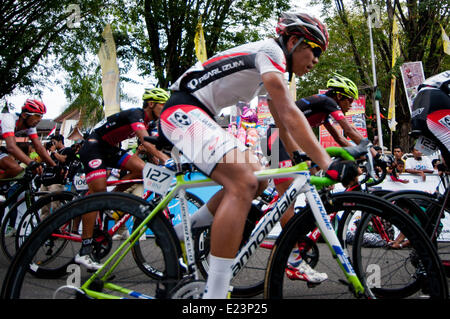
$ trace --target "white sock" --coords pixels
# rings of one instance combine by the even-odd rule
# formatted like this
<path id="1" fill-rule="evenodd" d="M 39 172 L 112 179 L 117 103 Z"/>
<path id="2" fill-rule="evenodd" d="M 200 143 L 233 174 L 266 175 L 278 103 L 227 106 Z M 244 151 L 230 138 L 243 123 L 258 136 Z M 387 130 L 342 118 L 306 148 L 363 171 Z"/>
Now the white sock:
<path id="1" fill-rule="evenodd" d="M 300 258 L 299 257 L 299 250 L 297 246 L 295 246 L 295 247 L 291 252 L 288 259 L 288 263 L 294 266 L 295 266 L 299 265 L 302 259 Z"/>
<path id="2" fill-rule="evenodd" d="M 190 219 L 191 223 L 191 227 L 198 227 L 207 226 L 211 225 L 214 217 L 210 211 L 209 210 L 206 204 L 205 204 L 197 210 L 191 217 Z M 180 223 L 175 226 L 174 227 L 176 233 L 179 240 L 184 240 L 184 234 L 182 226 L 182 223 Z"/>
<path id="3" fill-rule="evenodd" d="M 210 254 L 209 259 L 209 266 L 208 277 L 203 298 L 204 299 L 226 299 L 228 292 L 231 278 L 232 278 L 232 266 L 234 259 L 223 258 L 214 256 Z"/>

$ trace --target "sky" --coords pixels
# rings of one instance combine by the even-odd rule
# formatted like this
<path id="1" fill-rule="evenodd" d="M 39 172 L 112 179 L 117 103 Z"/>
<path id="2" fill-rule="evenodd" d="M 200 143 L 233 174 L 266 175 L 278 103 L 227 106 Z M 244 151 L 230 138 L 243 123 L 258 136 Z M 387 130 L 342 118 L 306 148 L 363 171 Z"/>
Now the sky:
<path id="1" fill-rule="evenodd" d="M 27 98 L 35 98 L 43 101 L 47 108 L 47 112 L 44 118 L 47 119 L 53 119 L 60 115 L 68 106 L 71 103 L 67 99 L 61 86 L 56 85 L 52 87 L 43 89 L 42 97 L 28 96 L 22 93 L 16 93 L 5 98 L 7 102 L 15 106 L 15 110 L 18 111 L 24 103 Z M 126 76 L 131 78 L 137 82 L 137 84 L 125 83 L 121 83 L 121 92 L 132 98 L 138 99 L 139 103 L 135 104 L 122 100 L 121 105 L 121 109 L 128 109 L 134 107 L 140 107 L 141 105 L 140 101 L 144 88 L 151 87 L 157 82 L 150 79 L 145 79 L 140 77 L 136 69 L 134 67 Z M 316 7 L 307 6 L 308 1 L 302 1 L 302 3 L 293 0 L 292 11 L 309 13 L 319 17 L 320 13 L 319 9 Z"/>

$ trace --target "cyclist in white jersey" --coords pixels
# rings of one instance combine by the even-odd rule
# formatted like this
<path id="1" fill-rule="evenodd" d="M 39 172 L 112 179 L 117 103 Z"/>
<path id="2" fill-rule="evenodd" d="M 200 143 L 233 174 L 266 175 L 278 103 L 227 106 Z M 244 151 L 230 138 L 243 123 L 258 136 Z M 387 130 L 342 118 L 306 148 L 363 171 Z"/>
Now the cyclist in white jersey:
<path id="1" fill-rule="evenodd" d="M 0 113 L 0 137 L 5 140 L 7 153 L 0 151 L 0 169 L 4 171 L 0 173 L 0 178 L 10 178 L 15 176 L 20 173 L 23 169 L 16 160 L 20 161 L 28 166 L 35 167 L 41 174 L 43 169 L 18 147 L 15 140 L 15 134 L 25 130 L 33 145 L 36 151 L 45 162 L 51 166 L 56 166 L 56 164 L 51 158 L 41 143 L 37 134 L 36 126 L 41 120 L 46 111 L 46 107 L 42 102 L 35 100 L 27 99 L 20 114 L 6 113 Z M 12 155 L 14 159 L 8 155 Z"/>
<path id="2" fill-rule="evenodd" d="M 160 134 L 178 149 L 202 171 L 224 187 L 203 208 L 215 217 L 211 229 L 211 249 L 209 261 L 210 265 L 204 298 L 225 298 L 232 274 L 231 266 L 241 240 L 245 222 L 252 200 L 258 192 L 265 188 L 265 183 L 259 183 L 253 172 L 262 169 L 257 160 L 238 140 L 224 130 L 213 120 L 213 116 L 218 114 L 222 108 L 235 104 L 239 101 L 249 101 L 257 95 L 266 93 L 270 96 L 269 107 L 282 136 L 290 136 L 332 179 L 348 183 L 357 175 L 356 166 L 350 162 L 333 162 L 326 152 L 319 144 L 305 117 L 297 107 L 288 89 L 284 77 L 285 71 L 301 76 L 312 70 L 318 60 L 320 53 L 326 50 L 328 43 L 328 34 L 324 25 L 318 20 L 306 14 L 283 13 L 277 25 L 278 39 L 269 39 L 247 44 L 219 53 L 202 64 L 198 63 L 186 71 L 170 88 L 174 91 L 160 115 Z M 291 153 L 290 144 L 285 143 Z"/>

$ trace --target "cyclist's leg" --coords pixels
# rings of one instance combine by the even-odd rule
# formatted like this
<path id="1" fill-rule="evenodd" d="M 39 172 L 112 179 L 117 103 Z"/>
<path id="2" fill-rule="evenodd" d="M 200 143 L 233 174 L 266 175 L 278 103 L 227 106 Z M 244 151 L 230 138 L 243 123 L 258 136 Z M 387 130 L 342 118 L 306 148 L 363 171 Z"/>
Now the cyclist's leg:
<path id="1" fill-rule="evenodd" d="M 11 178 L 17 176 L 23 169 L 12 157 L 8 156 L 8 154 L 0 152 L 0 169 L 4 171 L 5 172 L 0 173 L 0 179 L 9 178 Z"/>
<path id="2" fill-rule="evenodd" d="M 81 148 L 79 153 L 85 169 L 86 179 L 89 189 L 89 193 L 103 192 L 107 190 L 107 185 L 106 181 L 107 177 L 106 168 L 106 164 L 97 140 L 93 139 L 88 139 Z M 82 245 L 79 253 L 75 258 L 75 262 L 79 263 L 85 266 L 89 269 L 98 269 L 102 266 L 94 260 L 91 255 L 92 249 L 94 231 L 96 219 L 98 212 L 96 211 L 82 215 Z"/>
<path id="3" fill-rule="evenodd" d="M 137 156 L 133 156 L 129 154 L 124 150 L 117 150 L 119 151 L 110 158 L 109 161 L 110 163 L 119 168 L 124 169 L 129 172 L 125 176 L 121 177 L 121 180 L 125 180 L 142 178 L 142 172 L 145 166 L 145 162 Z M 131 186 L 123 183 L 123 185 L 119 185 L 115 187 L 113 191 L 120 192 L 124 191 Z"/>
<path id="4" fill-rule="evenodd" d="M 222 192 L 210 201 L 208 206 L 215 214 L 211 234 L 211 244 L 210 267 L 208 278 L 206 297 L 225 298 L 232 273 L 231 265 L 240 243 L 247 213 L 258 188 L 258 183 L 253 171 L 260 169 L 257 159 L 252 157 L 245 147 L 231 135 L 223 130 L 202 107 L 200 102 L 188 94 L 177 92 L 172 95 L 161 115 L 160 127 L 161 135 L 167 139 L 203 172 L 224 187 Z"/>
<path id="5" fill-rule="evenodd" d="M 225 155 L 223 161 L 218 164 L 211 175 L 211 178 L 224 186 L 222 199 L 216 209 L 213 223 L 211 229 L 211 235 L 210 266 L 205 294 L 204 298 L 225 298 L 232 275 L 231 265 L 240 245 L 245 222 L 253 198 L 254 198 L 258 188 L 258 182 L 252 171 L 259 169 L 257 165 L 249 165 L 244 162 L 246 155 L 249 151 L 242 152 L 236 149 Z"/>

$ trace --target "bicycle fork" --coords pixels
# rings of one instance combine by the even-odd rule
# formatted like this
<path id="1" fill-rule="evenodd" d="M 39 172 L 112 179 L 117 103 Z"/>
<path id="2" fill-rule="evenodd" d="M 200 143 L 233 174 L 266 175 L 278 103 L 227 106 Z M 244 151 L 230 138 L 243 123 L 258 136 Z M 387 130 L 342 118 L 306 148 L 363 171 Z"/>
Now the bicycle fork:
<path id="1" fill-rule="evenodd" d="M 349 282 L 356 297 L 364 296 L 365 290 L 354 270 L 336 235 L 334 228 L 332 226 L 331 220 L 324 207 L 320 197 L 315 187 L 307 184 L 304 186 L 310 188 L 305 194 L 307 201 L 310 206 L 318 227 L 325 241 L 330 248 L 334 258 L 337 260 L 338 264 L 344 273 L 348 281 Z"/>

